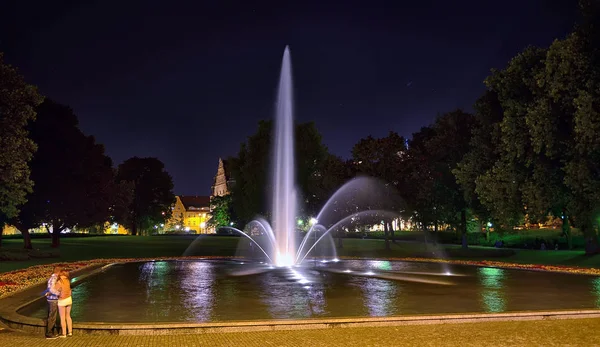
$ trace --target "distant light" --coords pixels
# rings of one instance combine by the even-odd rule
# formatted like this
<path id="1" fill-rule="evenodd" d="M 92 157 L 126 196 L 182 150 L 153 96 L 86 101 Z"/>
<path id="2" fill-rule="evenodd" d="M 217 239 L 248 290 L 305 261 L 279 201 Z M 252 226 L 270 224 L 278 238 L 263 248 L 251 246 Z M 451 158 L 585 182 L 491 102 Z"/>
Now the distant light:
<path id="1" fill-rule="evenodd" d="M 346 273 L 352 273 L 352 270 L 348 269 L 347 269 L 342 272 Z"/>
<path id="2" fill-rule="evenodd" d="M 233 226 L 234 224 L 234 222 L 230 222 L 230 226 Z"/>
<path id="3" fill-rule="evenodd" d="M 163 227 L 164 227 L 164 224 L 161 223 L 160 226 Z"/>
<path id="4" fill-rule="evenodd" d="M 445 275 L 450 276 L 453 274 L 449 271 L 447 271 L 446 270 Z"/>
<path id="5" fill-rule="evenodd" d="M 492 223 L 490 222 L 488 222 L 487 225 L 488 227 L 492 227 Z"/>
<path id="6" fill-rule="evenodd" d="M 303 225 L 303 222 L 300 218 L 297 222 L 298 225 Z"/>
<path id="7" fill-rule="evenodd" d="M 175 229 L 179 230 L 181 228 L 179 227 L 181 226 L 177 225 L 176 224 Z"/>
<path id="8" fill-rule="evenodd" d="M 206 227 L 206 223 L 205 222 L 201 222 L 200 225 L 201 228 L 205 228 Z"/>
<path id="9" fill-rule="evenodd" d="M 190 227 L 185 227 L 185 231 L 188 232 L 186 231 L 190 231 Z"/>
<path id="10" fill-rule="evenodd" d="M 155 225 L 154 228 L 157 229 L 158 229 L 158 225 Z"/>
<path id="11" fill-rule="evenodd" d="M 316 218 L 310 218 L 309 223 L 310 225 L 314 225 L 319 222 L 318 221 Z"/>
<path id="12" fill-rule="evenodd" d="M 366 275 L 375 275 L 375 273 L 371 271 L 369 271 L 364 274 Z"/>
<path id="13" fill-rule="evenodd" d="M 340 260 L 337 258 L 335 258 L 331 261 L 335 262 L 339 262 Z"/>

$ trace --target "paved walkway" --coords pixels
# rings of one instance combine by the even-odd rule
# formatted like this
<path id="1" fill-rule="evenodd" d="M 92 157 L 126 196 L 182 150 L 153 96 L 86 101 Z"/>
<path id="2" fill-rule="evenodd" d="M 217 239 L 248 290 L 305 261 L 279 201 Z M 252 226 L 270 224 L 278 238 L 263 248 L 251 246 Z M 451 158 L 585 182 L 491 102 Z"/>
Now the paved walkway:
<path id="1" fill-rule="evenodd" d="M 359 346 L 526 346 L 600 346 L 600 319 L 571 319 L 563 320 L 465 323 L 454 324 L 415 325 L 369 328 L 341 328 L 313 330 L 278 331 L 239 333 L 216 333 L 189 335 L 121 336 L 76 336 L 64 339 L 46 340 L 41 336 L 35 336 L 7 330 L 0 330 L 0 347 L 33 346 L 51 346 L 55 347 L 72 346 L 124 346 L 129 347 L 146 346 L 150 347 L 177 346 L 185 347 L 198 346 L 240 346 L 244 347 L 263 346 L 340 346 L 344 347 Z"/>

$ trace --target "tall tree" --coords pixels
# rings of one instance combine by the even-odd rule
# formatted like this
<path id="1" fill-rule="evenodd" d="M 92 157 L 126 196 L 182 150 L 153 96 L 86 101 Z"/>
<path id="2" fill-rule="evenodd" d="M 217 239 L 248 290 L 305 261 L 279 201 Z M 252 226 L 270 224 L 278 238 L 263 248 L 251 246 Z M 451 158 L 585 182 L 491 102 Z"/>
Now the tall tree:
<path id="1" fill-rule="evenodd" d="M 67 229 L 91 227 L 106 222 L 109 218 L 115 190 L 111 158 L 104 155 L 104 147 L 96 143 L 93 137 L 84 135 L 78 127 L 77 117 L 70 108 L 47 99 L 37 108 L 37 120 L 30 125 L 31 138 L 39 145 L 31 164 L 32 178 L 35 182 L 35 189 L 28 196 L 27 201 L 18 217 L 11 222 L 23 233 L 26 247 L 31 248 L 28 230 L 37 227 L 46 227 L 51 234 L 53 247 L 58 247 L 60 243 L 59 234 Z"/>
<path id="2" fill-rule="evenodd" d="M 163 223 L 171 217 L 171 207 L 175 201 L 172 178 L 165 169 L 164 164 L 156 158 L 143 158 L 133 157 L 119 165 L 116 180 L 119 183 L 127 182 L 133 188 L 132 200 L 126 213 L 117 215 L 118 222 L 131 230 L 132 235 L 136 235 L 140 232 L 144 232 L 151 230 L 152 226 Z"/>
<path id="3" fill-rule="evenodd" d="M 26 202 L 26 195 L 32 191 L 33 182 L 30 178 L 30 170 L 28 165 L 36 149 L 36 145 L 29 137 L 27 126 L 28 122 L 34 120 L 36 115 L 35 108 L 44 100 L 37 92 L 36 87 L 27 84 L 17 70 L 3 61 L 3 54 L 0 53 L 0 180 L 0 247 L 3 228 L 7 222 L 19 214 L 19 206 Z"/>
<path id="4" fill-rule="evenodd" d="M 377 138 L 370 136 L 360 140 L 352 149 L 352 156 L 357 172 L 381 179 L 389 186 L 389 191 L 394 193 L 390 193 L 387 197 L 389 201 L 384 204 L 393 209 L 399 214 L 404 210 L 405 206 L 404 202 L 393 196 L 397 190 L 404 194 L 405 182 L 402 178 L 402 171 L 406 156 L 407 148 L 407 144 L 406 140 L 395 132 L 390 132 L 387 137 Z M 385 245 L 386 249 L 390 248 L 389 241 L 390 237 L 394 239 L 393 230 L 390 226 L 391 221 L 387 220 L 384 223 L 384 231 Z"/>
<path id="5" fill-rule="evenodd" d="M 469 143 L 474 125 L 474 116 L 459 110 L 440 115 L 431 126 L 423 128 L 419 132 L 414 134 L 410 144 L 406 165 L 406 176 L 410 183 L 406 186 L 413 190 L 409 198 L 415 211 L 415 217 L 425 228 L 429 225 L 433 225 L 435 232 L 440 224 L 448 224 L 461 231 L 463 238 L 463 247 L 467 247 L 466 240 L 466 221 L 467 207 L 464 195 L 452 172 L 457 166 L 469 149 Z"/>
<path id="6" fill-rule="evenodd" d="M 535 195 L 543 192 L 539 184 L 539 175 L 535 171 L 536 164 L 545 160 L 536 150 L 530 135 L 527 114 L 534 104 L 537 96 L 540 92 L 535 78 L 543 69 L 546 51 L 535 47 L 529 47 L 510 61 L 505 70 L 495 71 L 486 80 L 486 84 L 492 93 L 498 96 L 498 101 L 502 108 L 503 117 L 499 124 L 500 132 L 498 157 L 492 168 L 488 170 L 476 179 L 478 198 L 490 211 L 495 220 L 506 227 L 510 227 L 522 223 L 526 212 L 530 212 L 530 218 L 539 218 L 547 213 L 547 207 L 540 207 L 541 201 L 534 203 L 533 199 L 541 195 Z"/>
<path id="7" fill-rule="evenodd" d="M 492 168 L 476 178 L 476 191 L 481 202 L 489 208 L 495 218 L 508 225 L 515 224 L 525 212 L 530 219 L 535 221 L 544 219 L 548 213 L 563 217 L 563 229 L 570 243 L 570 224 L 580 228 L 587 240 L 586 252 L 593 253 L 598 252 L 598 216 L 600 212 L 600 165 L 600 143 L 597 139 L 596 133 L 600 127 L 600 113 L 597 108 L 600 103 L 600 67 L 598 16 L 598 2 L 583 0 L 581 4 L 584 19 L 566 39 L 556 41 L 547 49 L 529 48 L 514 58 L 504 70 L 494 72 L 486 81 L 489 90 L 497 95 L 503 114 L 500 127 L 499 155 Z"/>
<path id="8" fill-rule="evenodd" d="M 474 107 L 475 111 L 475 123 L 473 127 L 468 151 L 463 157 L 457 166 L 453 171 L 464 195 L 465 202 L 471 210 L 473 214 L 477 216 L 481 222 L 486 223 L 492 218 L 487 208 L 482 204 L 476 191 L 476 183 L 478 178 L 493 168 L 500 155 L 500 149 L 499 144 L 501 137 L 500 123 L 503 117 L 503 111 L 499 101 L 497 93 L 490 91 L 486 91 L 483 96 L 477 100 Z"/>

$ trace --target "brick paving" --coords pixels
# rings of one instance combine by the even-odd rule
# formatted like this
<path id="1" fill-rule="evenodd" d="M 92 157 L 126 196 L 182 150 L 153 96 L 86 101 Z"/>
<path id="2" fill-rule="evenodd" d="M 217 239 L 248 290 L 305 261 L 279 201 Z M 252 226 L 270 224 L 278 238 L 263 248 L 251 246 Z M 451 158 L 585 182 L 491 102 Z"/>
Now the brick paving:
<path id="1" fill-rule="evenodd" d="M 42 337 L 8 330 L 0 330 L 0 347 L 51 346 L 55 347 L 80 346 L 88 347 L 95 346 L 153 347 L 176 346 L 186 347 L 199 346 L 240 346 L 245 347 L 262 346 L 304 346 L 308 347 L 333 346 L 349 347 L 354 346 L 490 346 L 600 346 L 600 319 L 572 319 L 562 320 L 463 323 L 455 324 L 410 325 L 386 327 L 350 328 L 232 333 L 213 333 L 188 335 L 116 336 L 98 336 L 86 335 L 63 339 L 47 340 Z"/>

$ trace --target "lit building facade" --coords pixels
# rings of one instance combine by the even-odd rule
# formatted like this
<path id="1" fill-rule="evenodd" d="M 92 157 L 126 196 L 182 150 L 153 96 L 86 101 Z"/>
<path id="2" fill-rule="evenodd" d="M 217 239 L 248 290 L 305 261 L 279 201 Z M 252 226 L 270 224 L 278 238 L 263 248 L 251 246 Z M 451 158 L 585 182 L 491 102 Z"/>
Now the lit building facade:
<path id="1" fill-rule="evenodd" d="M 168 231 L 170 230 L 181 231 L 198 234 L 205 234 L 211 232 L 206 223 L 211 218 L 210 209 L 210 196 L 176 196 L 176 201 L 172 208 L 172 216 L 166 223 L 164 229 Z"/>

